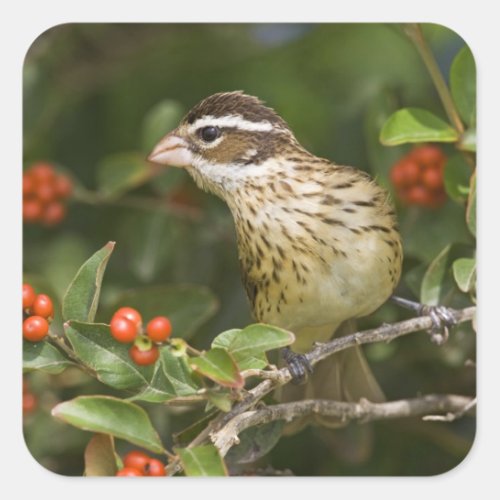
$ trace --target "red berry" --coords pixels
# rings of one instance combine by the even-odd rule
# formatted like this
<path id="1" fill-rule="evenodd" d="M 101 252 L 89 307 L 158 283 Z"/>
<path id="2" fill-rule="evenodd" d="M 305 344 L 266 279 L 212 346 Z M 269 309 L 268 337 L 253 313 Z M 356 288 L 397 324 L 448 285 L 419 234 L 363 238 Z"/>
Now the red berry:
<path id="1" fill-rule="evenodd" d="M 42 294 L 36 295 L 36 297 L 32 306 L 31 307 L 30 312 L 34 315 L 40 316 L 47 319 L 53 317 L 54 308 L 53 303 L 51 299 L 48 295 Z"/>
<path id="2" fill-rule="evenodd" d="M 27 340 L 33 342 L 37 342 L 42 340 L 48 335 L 49 325 L 46 319 L 40 316 L 35 315 L 27 318 L 23 323 L 23 337 Z"/>
<path id="3" fill-rule="evenodd" d="M 427 168 L 423 173 L 422 177 L 423 183 L 427 187 L 432 190 L 439 190 L 443 188 L 444 184 L 442 171 L 438 168 Z"/>
<path id="4" fill-rule="evenodd" d="M 424 186 L 416 185 L 409 189 L 405 196 L 406 200 L 409 204 L 421 205 L 422 206 L 427 206 L 431 205 L 433 201 L 433 197 L 431 192 L 427 190 Z"/>
<path id="5" fill-rule="evenodd" d="M 148 465 L 151 458 L 143 452 L 137 450 L 133 450 L 126 454 L 123 460 L 124 466 L 134 468 L 140 471 L 144 474 L 146 474 L 148 469 Z"/>
<path id="6" fill-rule="evenodd" d="M 166 476 L 165 467 L 163 463 L 159 460 L 154 458 L 151 458 L 148 463 L 146 475 L 151 476 Z"/>
<path id="7" fill-rule="evenodd" d="M 147 334 L 152 341 L 157 342 L 164 342 L 170 336 L 172 328 L 170 321 L 167 317 L 159 316 L 152 319 L 147 325 L 146 330 Z"/>
<path id="8" fill-rule="evenodd" d="M 53 180 L 55 176 L 55 172 L 53 166 L 47 163 L 37 163 L 31 167 L 29 171 L 35 181 L 39 183 Z"/>
<path id="9" fill-rule="evenodd" d="M 136 326 L 139 331 L 142 325 L 142 318 L 139 312 L 135 309 L 131 307 L 121 307 L 114 313 L 113 317 L 117 317 L 117 316 L 126 318 L 130 321 Z"/>
<path id="10" fill-rule="evenodd" d="M 71 196 L 73 189 L 73 184 L 70 178 L 64 175 L 58 175 L 55 180 L 55 191 L 57 196 L 64 199 L 68 198 Z"/>
<path id="11" fill-rule="evenodd" d="M 110 326 L 110 331 L 113 337 L 118 341 L 122 343 L 128 343 L 132 342 L 136 338 L 138 331 L 137 326 L 130 320 L 123 316 L 118 316 L 114 315 L 111 321 Z"/>
<path id="12" fill-rule="evenodd" d="M 23 284 L 22 291 L 23 309 L 27 309 L 31 307 L 35 301 L 36 295 L 34 288 L 29 284 Z"/>
<path id="13" fill-rule="evenodd" d="M 45 204 L 50 202 L 55 199 L 56 193 L 54 183 L 52 179 L 40 181 L 36 187 L 35 195 L 41 202 Z"/>
<path id="14" fill-rule="evenodd" d="M 35 395 L 29 392 L 24 392 L 22 396 L 22 407 L 23 413 L 28 413 L 33 412 L 36 408 L 37 404 L 37 400 Z"/>
<path id="15" fill-rule="evenodd" d="M 22 183 L 22 190 L 23 196 L 34 194 L 35 190 L 35 182 L 32 175 L 29 173 L 25 173 L 23 174 Z"/>
<path id="16" fill-rule="evenodd" d="M 423 145 L 415 147 L 410 153 L 410 156 L 414 158 L 417 161 L 425 166 L 438 166 L 444 163 L 446 158 L 444 154 L 440 148 L 436 146 L 432 145 Z"/>
<path id="17" fill-rule="evenodd" d="M 147 350 L 142 350 L 134 344 L 129 350 L 129 355 L 134 362 L 138 365 L 144 366 L 154 364 L 157 360 L 159 356 L 159 352 L 158 347 L 154 346 Z"/>
<path id="18" fill-rule="evenodd" d="M 41 217 L 42 223 L 48 226 L 53 226 L 59 224 L 65 218 L 66 214 L 66 208 L 61 202 L 57 201 L 53 201 L 46 206 Z"/>
<path id="19" fill-rule="evenodd" d="M 420 169 L 417 163 L 407 157 L 404 157 L 394 166 L 391 172 L 391 179 L 395 187 L 407 187 L 415 184 L 418 182 L 420 175 Z"/>
<path id="20" fill-rule="evenodd" d="M 23 220 L 30 223 L 36 222 L 40 220 L 43 211 L 43 207 L 40 201 L 36 199 L 24 199 L 23 202 Z"/>
<path id="21" fill-rule="evenodd" d="M 142 472 L 137 469 L 130 467 L 124 467 L 116 473 L 116 476 L 145 476 Z"/>

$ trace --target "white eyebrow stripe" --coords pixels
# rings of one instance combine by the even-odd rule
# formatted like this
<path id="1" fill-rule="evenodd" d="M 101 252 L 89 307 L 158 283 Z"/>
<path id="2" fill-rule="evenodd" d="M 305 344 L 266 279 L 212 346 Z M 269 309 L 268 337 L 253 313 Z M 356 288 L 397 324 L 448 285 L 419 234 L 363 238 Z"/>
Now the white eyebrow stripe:
<path id="1" fill-rule="evenodd" d="M 208 115 L 196 120 L 193 124 L 189 126 L 188 131 L 189 133 L 193 133 L 198 129 L 206 126 L 225 127 L 232 127 L 247 131 L 253 131 L 268 132 L 272 130 L 273 126 L 270 122 L 266 120 L 259 122 L 253 122 L 245 119 L 237 115 L 232 115 L 221 117 L 216 117 Z"/>

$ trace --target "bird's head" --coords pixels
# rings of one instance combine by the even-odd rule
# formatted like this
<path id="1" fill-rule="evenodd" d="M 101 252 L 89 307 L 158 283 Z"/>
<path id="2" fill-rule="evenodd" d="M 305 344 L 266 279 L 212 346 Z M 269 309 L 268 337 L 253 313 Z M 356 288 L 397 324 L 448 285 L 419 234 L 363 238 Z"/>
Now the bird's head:
<path id="1" fill-rule="evenodd" d="M 270 171 L 269 163 L 274 161 L 274 171 L 282 155 L 299 145 L 284 120 L 257 98 L 240 92 L 227 92 L 215 94 L 198 103 L 183 119 L 178 127 L 162 138 L 148 157 L 150 161 L 165 165 L 186 168 L 199 186 L 224 198 L 231 192 L 240 188 L 248 179 L 266 175 Z"/>

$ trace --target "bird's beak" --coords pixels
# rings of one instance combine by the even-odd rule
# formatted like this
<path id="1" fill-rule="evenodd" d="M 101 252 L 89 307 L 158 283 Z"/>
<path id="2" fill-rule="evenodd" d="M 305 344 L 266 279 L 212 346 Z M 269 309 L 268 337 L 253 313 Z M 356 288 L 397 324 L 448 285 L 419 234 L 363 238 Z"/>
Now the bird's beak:
<path id="1" fill-rule="evenodd" d="M 148 157 L 149 161 L 167 166 L 186 167 L 192 165 L 192 154 L 186 141 L 177 135 L 177 130 L 173 130 L 158 142 L 158 143 Z"/>

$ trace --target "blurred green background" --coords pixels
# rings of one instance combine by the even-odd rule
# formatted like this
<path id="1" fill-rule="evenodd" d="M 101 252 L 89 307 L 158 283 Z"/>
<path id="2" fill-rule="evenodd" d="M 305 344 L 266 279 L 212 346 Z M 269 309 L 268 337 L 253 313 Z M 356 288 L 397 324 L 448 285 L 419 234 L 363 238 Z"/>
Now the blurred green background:
<path id="1" fill-rule="evenodd" d="M 197 190 L 184 172 L 171 169 L 135 180 L 106 199 L 106 181 L 110 163 L 142 162 L 158 137 L 158 124 L 173 126 L 191 106 L 212 93 L 239 89 L 262 98 L 287 121 L 301 143 L 313 153 L 366 170 L 389 188 L 388 172 L 392 164 L 409 148 L 380 146 L 377 134 L 388 115 L 402 106 L 424 107 L 445 118 L 433 85 L 414 47 L 398 25 L 366 24 L 66 24 L 43 33 L 29 49 L 24 66 L 24 169 L 39 160 L 49 161 L 73 177 L 77 189 L 66 219 L 55 228 L 24 225 L 24 277 L 59 299 L 80 265 L 109 240 L 118 242 L 104 279 L 99 320 L 109 322 L 109 307 L 120 292 L 148 285 L 187 283 L 206 285 L 218 297 L 219 309 L 212 319 L 204 324 L 190 342 L 199 349 L 207 347 L 214 336 L 224 330 L 252 322 L 240 280 L 235 237 L 229 212 L 220 200 Z M 470 417 L 449 424 L 409 419 L 353 426 L 331 433 L 312 428 L 294 437 L 284 438 L 257 466 L 289 469 L 296 475 L 434 475 L 450 470 L 465 457 L 474 439 L 475 425 Z M 441 349 L 431 344 L 425 334 L 411 335 L 389 344 L 369 346 L 365 351 L 389 400 L 427 393 L 474 394 L 476 372 L 466 362 L 474 357 L 474 338 L 469 326 L 460 326 Z M 78 372 L 69 370 L 60 375 L 32 374 L 27 377 L 39 403 L 36 411 L 25 416 L 25 438 L 35 458 L 48 468 L 62 474 L 81 475 L 83 468 L 83 449 L 91 435 L 54 421 L 49 414 L 54 403 L 82 394 L 113 394 L 112 390 Z M 398 207 L 405 251 L 405 268 L 398 294 L 418 299 L 421 279 L 430 261 L 448 244 L 472 244 L 464 222 L 464 206 L 451 200 L 438 210 Z M 464 42 L 457 34 L 441 26 L 425 25 L 423 30 L 445 75 Z M 146 405 L 166 445 L 174 433 L 199 417 L 201 411 L 169 410 L 160 405 Z M 361 328 L 405 318 L 408 314 L 388 304 L 360 324 Z M 469 304 L 466 296 L 451 288 L 446 302 L 457 307 Z M 117 443 L 120 452 L 130 449 L 125 443 Z"/>

